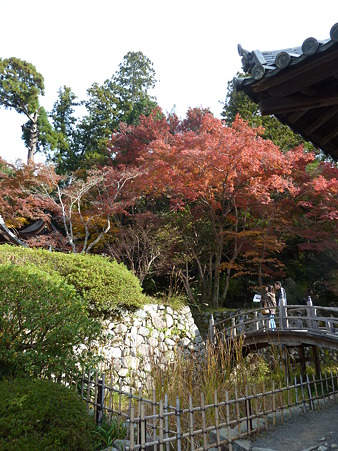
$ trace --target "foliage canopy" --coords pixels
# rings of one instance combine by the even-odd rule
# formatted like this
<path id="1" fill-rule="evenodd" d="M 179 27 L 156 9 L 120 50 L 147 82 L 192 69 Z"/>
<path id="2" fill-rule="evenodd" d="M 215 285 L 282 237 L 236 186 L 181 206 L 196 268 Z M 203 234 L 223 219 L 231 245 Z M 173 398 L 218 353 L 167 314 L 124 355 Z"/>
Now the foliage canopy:
<path id="1" fill-rule="evenodd" d="M 94 439 L 93 434 L 95 426 L 92 418 L 88 415 L 85 404 L 75 392 L 64 386 L 49 381 L 29 378 L 5 380 L 0 381 L 0 448 L 4 451 L 11 451 L 15 449 L 43 451 L 49 450 L 54 451 L 76 450 L 89 451 L 94 449 Z"/>

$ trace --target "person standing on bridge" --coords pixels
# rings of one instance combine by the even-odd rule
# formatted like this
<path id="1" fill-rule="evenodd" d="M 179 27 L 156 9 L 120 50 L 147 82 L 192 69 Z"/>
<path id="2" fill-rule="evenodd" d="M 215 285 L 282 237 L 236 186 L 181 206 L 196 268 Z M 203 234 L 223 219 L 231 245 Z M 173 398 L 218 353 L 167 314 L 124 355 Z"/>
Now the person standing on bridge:
<path id="1" fill-rule="evenodd" d="M 263 301 L 268 309 L 269 312 L 268 317 L 269 319 L 268 328 L 272 330 L 275 330 L 276 326 L 274 318 L 275 312 L 276 314 L 276 309 L 273 307 L 276 307 L 276 299 L 274 289 L 275 288 L 271 285 L 267 285 L 265 290 L 264 299 Z"/>
<path id="2" fill-rule="evenodd" d="M 288 327 L 288 322 L 286 318 L 287 314 L 287 310 L 285 307 L 287 304 L 286 292 L 284 288 L 282 286 L 280 281 L 276 281 L 274 285 L 277 305 L 280 309 L 279 309 L 282 320 L 280 326 L 283 328 Z"/>

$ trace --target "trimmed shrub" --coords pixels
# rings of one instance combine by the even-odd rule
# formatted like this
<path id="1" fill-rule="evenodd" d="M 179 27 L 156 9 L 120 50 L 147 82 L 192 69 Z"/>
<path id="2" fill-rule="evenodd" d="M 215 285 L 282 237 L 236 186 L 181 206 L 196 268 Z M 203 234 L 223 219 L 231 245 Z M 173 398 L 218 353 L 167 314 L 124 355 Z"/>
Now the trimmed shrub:
<path id="1" fill-rule="evenodd" d="M 134 309 L 139 307 L 145 303 L 145 297 L 142 293 L 142 289 L 138 279 L 122 264 L 119 264 L 104 257 L 95 255 L 69 254 L 50 252 L 40 249 L 28 249 L 6 245 L 0 245 L 0 264 L 5 263 L 10 261 L 18 265 L 30 264 L 34 264 L 45 271 L 51 274 L 56 273 L 63 277 L 68 284 L 72 285 L 83 298 L 87 302 L 87 306 L 92 316 L 110 316 L 118 312 L 120 308 Z"/>
<path id="2" fill-rule="evenodd" d="M 85 303 L 73 287 L 69 285 L 57 273 L 49 274 L 38 269 L 34 266 L 6 264 L 0 266 L 0 373 L 7 374 L 16 374 L 42 375 L 47 376 L 65 374 L 75 371 L 78 365 L 90 361 L 90 356 L 82 344 L 87 344 L 99 335 L 100 327 L 98 322 L 88 317 Z"/>
<path id="3" fill-rule="evenodd" d="M 93 434 L 95 428 L 93 420 L 87 413 L 85 404 L 75 392 L 61 385 L 43 380 L 26 378 L 7 381 L 0 381 L 0 450 L 5 451 L 21 450 L 30 451 L 55 451 L 76 450 L 87 451 L 94 449 Z"/>

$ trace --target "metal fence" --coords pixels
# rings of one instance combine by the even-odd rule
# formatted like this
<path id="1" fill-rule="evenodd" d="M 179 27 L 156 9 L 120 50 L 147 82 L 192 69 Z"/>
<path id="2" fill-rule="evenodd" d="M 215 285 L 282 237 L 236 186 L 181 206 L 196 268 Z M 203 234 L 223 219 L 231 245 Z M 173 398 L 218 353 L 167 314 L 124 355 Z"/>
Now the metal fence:
<path id="1" fill-rule="evenodd" d="M 325 373 L 316 378 L 315 376 L 297 379 L 285 386 L 271 382 L 271 386 L 262 385 L 258 391 L 257 385 L 248 385 L 219 393 L 214 393 L 212 402 L 207 402 L 205 394 L 201 393 L 198 403 L 192 395 L 188 396 L 184 406 L 178 397 L 174 400 L 169 400 L 166 394 L 163 399 L 157 399 L 155 389 L 149 399 L 142 396 L 141 389 L 137 392 L 131 390 L 125 391 L 120 387 L 113 386 L 108 377 L 89 370 L 89 374 L 83 374 L 81 388 L 82 397 L 86 401 L 88 409 L 94 409 L 94 414 L 98 424 L 104 419 L 108 422 L 115 421 L 127 427 L 128 450 L 151 449 L 160 451 L 172 449 L 198 451 L 206 450 L 224 445 L 227 449 L 232 450 L 235 441 L 284 421 L 287 416 L 291 416 L 308 409 L 318 409 L 337 401 L 338 385 L 337 373 Z"/>

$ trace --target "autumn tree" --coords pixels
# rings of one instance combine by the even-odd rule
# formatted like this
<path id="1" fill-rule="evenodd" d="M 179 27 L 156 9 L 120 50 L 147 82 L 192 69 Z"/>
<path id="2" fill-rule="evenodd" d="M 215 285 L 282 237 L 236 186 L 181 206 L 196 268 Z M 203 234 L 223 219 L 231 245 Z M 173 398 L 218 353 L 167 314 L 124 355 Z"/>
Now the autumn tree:
<path id="1" fill-rule="evenodd" d="M 188 207 L 191 213 L 185 218 L 190 218 L 184 227 L 191 230 L 191 238 L 204 230 L 206 242 L 210 243 L 209 252 L 204 253 L 204 259 L 198 248 L 201 244 L 199 240 L 185 240 L 187 260 L 184 269 L 181 273 L 187 288 L 187 281 L 192 280 L 190 271 L 191 261 L 195 260 L 201 277 L 208 277 L 211 284 L 209 288 L 211 302 L 216 306 L 225 301 L 231 276 L 241 269 L 238 265 L 245 246 L 254 232 L 252 228 L 252 217 L 258 213 L 256 205 L 273 203 L 273 194 L 289 189 L 289 182 L 287 178 L 289 163 L 280 150 L 269 141 L 263 139 L 240 119 L 236 119 L 232 127 L 226 127 L 219 121 L 206 112 L 200 114 L 196 111 L 190 111 L 182 125 L 176 126 L 177 132 L 173 134 L 168 123 L 158 130 L 160 122 L 153 117 L 142 118 L 137 126 L 114 138 L 112 150 L 120 153 L 127 154 L 127 149 L 134 148 L 136 162 L 147 170 L 147 178 L 140 181 L 143 192 L 150 196 L 169 198 L 172 211 L 181 211 Z M 200 230 L 195 229 L 200 217 Z"/>
<path id="2" fill-rule="evenodd" d="M 132 169 L 105 167 L 101 169 L 94 169 L 86 173 L 85 177 L 80 174 L 73 173 L 60 179 L 51 169 L 47 186 L 42 183 L 40 189 L 45 191 L 45 196 L 52 204 L 61 228 L 66 238 L 68 245 L 73 253 L 87 253 L 91 251 L 107 237 L 112 227 L 112 222 L 116 214 L 122 212 L 134 202 L 135 195 L 132 185 L 132 181 L 141 174 L 139 170 Z M 49 190 L 50 183 L 54 188 L 54 192 L 50 195 Z"/>
<path id="3" fill-rule="evenodd" d="M 36 165 L 32 164 L 26 165 L 20 162 L 16 165 L 10 164 L 0 159 L 0 187 L 2 195 L 0 198 L 0 213 L 8 226 L 19 228 L 33 220 L 42 219 L 48 223 L 51 218 L 51 214 L 55 211 L 54 204 L 50 197 L 54 189 L 53 184 L 50 179 L 50 170 L 41 164 Z"/>

